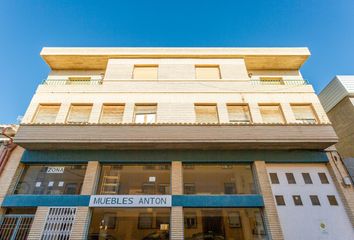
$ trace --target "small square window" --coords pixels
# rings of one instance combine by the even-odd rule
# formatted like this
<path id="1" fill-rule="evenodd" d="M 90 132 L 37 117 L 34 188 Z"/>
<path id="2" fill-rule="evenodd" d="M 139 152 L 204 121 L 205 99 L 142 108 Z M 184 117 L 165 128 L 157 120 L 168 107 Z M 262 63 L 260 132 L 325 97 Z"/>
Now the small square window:
<path id="1" fill-rule="evenodd" d="M 310 195 L 310 199 L 313 206 L 320 206 L 321 205 L 319 199 L 317 195 Z"/>
<path id="2" fill-rule="evenodd" d="M 285 202 L 284 197 L 281 195 L 276 195 L 275 197 L 277 205 L 280 206 L 285 206 L 286 205 Z"/>
<path id="3" fill-rule="evenodd" d="M 327 195 L 328 200 L 331 206 L 338 206 L 338 203 L 335 196 L 333 195 Z"/>
<path id="4" fill-rule="evenodd" d="M 272 185 L 273 184 L 279 184 L 279 180 L 277 174 L 278 173 L 269 173 Z"/>
<path id="5" fill-rule="evenodd" d="M 296 181 L 294 176 L 293 173 L 286 173 L 286 177 L 288 182 L 288 184 L 296 184 Z"/>
<path id="6" fill-rule="evenodd" d="M 309 173 L 302 173 L 302 174 L 305 184 L 312 184 L 313 183 L 311 177 Z"/>
<path id="7" fill-rule="evenodd" d="M 301 198 L 301 196 L 299 195 L 294 195 L 293 198 L 294 204 L 297 206 L 302 206 L 303 204 Z"/>
<path id="8" fill-rule="evenodd" d="M 329 184 L 329 181 L 325 173 L 318 173 L 320 180 L 322 184 Z"/>

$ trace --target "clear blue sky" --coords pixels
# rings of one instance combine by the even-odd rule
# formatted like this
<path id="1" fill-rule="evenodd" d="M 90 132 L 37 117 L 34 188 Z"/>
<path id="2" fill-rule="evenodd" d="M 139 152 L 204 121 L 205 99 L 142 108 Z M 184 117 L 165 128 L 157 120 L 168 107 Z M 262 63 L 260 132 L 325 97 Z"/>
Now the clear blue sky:
<path id="1" fill-rule="evenodd" d="M 125 47 L 129 46 L 156 47 L 177 47 L 181 46 L 194 47 L 309 47 L 312 55 L 302 69 L 303 76 L 310 81 L 318 93 L 335 75 L 354 74 L 354 0 L 279 0 L 239 1 L 235 0 L 225 1 L 192 0 L 166 1 L 159 0 L 141 1 L 126 0 L 122 1 L 33 1 L 0 0 L 0 107 L 0 123 L 16 123 L 17 115 L 23 115 L 38 84 L 48 75 L 49 69 L 39 56 L 40 49 L 45 46 L 88 47 Z"/>

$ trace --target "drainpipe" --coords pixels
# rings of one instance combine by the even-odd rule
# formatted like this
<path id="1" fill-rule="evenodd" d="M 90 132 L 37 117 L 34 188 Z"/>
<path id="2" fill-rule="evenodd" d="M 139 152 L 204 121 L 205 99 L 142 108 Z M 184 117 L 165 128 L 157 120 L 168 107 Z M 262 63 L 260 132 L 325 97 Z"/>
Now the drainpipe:
<path id="1" fill-rule="evenodd" d="M 9 158 L 12 152 L 17 146 L 14 142 L 13 144 L 13 138 L 9 136 L 5 133 L 6 129 L 7 128 L 2 129 L 1 134 L 2 135 L 10 139 L 8 143 L 4 143 L 0 150 L 2 150 L 0 153 L 0 175 L 4 169 Z"/>

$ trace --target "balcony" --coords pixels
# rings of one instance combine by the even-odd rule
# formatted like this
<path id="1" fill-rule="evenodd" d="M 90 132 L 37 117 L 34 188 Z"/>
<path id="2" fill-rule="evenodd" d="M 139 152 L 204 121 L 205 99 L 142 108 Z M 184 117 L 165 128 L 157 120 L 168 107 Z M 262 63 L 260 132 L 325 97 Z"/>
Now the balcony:
<path id="1" fill-rule="evenodd" d="M 102 80 L 94 79 L 87 79 L 89 80 L 83 79 L 76 80 L 64 79 L 47 79 L 42 82 L 42 85 L 100 85 L 102 84 Z"/>
<path id="2" fill-rule="evenodd" d="M 301 149 L 322 150 L 336 143 L 338 139 L 331 125 L 327 124 L 215 124 L 185 124 L 181 123 L 169 124 L 158 123 L 158 124 L 46 124 L 22 124 L 19 129 L 14 142 L 27 149 L 40 150 L 71 149 L 75 150 L 96 149 L 113 149 L 117 150 L 134 149 L 202 149 L 210 150 L 217 149 L 231 149 L 235 150 L 240 149 L 244 150 L 251 149 L 270 149 L 274 150 L 293 149 Z"/>
<path id="3" fill-rule="evenodd" d="M 307 80 L 301 79 L 292 80 L 290 79 L 287 80 L 283 79 L 274 79 L 260 80 L 256 79 L 258 80 L 250 80 L 251 84 L 254 85 L 294 85 L 309 85 L 309 83 Z"/>

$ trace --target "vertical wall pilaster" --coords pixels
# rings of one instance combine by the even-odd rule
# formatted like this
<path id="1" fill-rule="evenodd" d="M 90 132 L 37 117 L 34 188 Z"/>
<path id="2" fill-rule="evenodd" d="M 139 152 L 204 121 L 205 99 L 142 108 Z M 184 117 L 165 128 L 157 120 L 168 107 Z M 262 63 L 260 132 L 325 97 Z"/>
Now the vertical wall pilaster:
<path id="1" fill-rule="evenodd" d="M 174 195 L 179 195 L 183 194 L 183 183 L 182 162 L 180 161 L 172 161 L 171 166 L 171 194 Z"/>
<path id="2" fill-rule="evenodd" d="M 88 207 L 78 207 L 77 210 L 73 226 L 71 232 L 70 236 L 70 240 L 83 240 L 87 239 L 88 232 L 90 223 L 91 215 L 91 209 Z"/>
<path id="3" fill-rule="evenodd" d="M 327 167 L 339 194 L 343 203 L 345 209 L 353 227 L 354 227 L 354 186 L 352 185 L 348 186 L 344 184 L 343 179 L 345 177 L 349 177 L 349 176 L 345 168 L 345 167 L 340 159 L 340 157 L 336 151 L 331 151 L 326 153 L 329 160 Z"/>
<path id="4" fill-rule="evenodd" d="M 91 209 L 88 207 L 78 207 L 77 210 L 72 230 L 71 231 L 70 240 L 82 240 L 87 239 L 87 236 L 89 228 L 91 216 Z M 99 180 L 100 168 L 100 163 L 97 161 L 90 161 L 88 163 L 81 192 L 81 195 L 91 195 L 95 194 L 97 186 Z"/>
<path id="5" fill-rule="evenodd" d="M 41 235 L 44 228 L 44 226 L 46 222 L 46 218 L 48 214 L 49 210 L 49 207 L 38 207 L 34 218 L 32 223 L 30 231 L 27 239 L 30 240 L 36 240 L 41 239 Z"/>
<path id="6" fill-rule="evenodd" d="M 284 238 L 281 227 L 279 218 L 270 183 L 269 180 L 265 162 L 263 161 L 255 161 L 253 164 L 253 170 L 255 177 L 255 182 L 258 187 L 260 194 L 262 194 L 264 201 L 264 220 L 270 236 L 270 239 L 275 240 L 283 240 Z"/>
<path id="7" fill-rule="evenodd" d="M 23 165 L 20 162 L 22 156 L 24 152 L 24 149 L 18 146 L 11 152 L 11 154 L 0 176 L 0 205 L 1 205 L 6 195 L 13 192 L 16 185 L 17 181 L 21 174 L 23 169 Z"/>
<path id="8" fill-rule="evenodd" d="M 171 223 L 170 230 L 170 239 L 173 240 L 183 240 L 184 238 L 184 226 L 183 211 L 183 207 L 172 207 L 171 210 L 171 218 L 170 225 Z"/>
<path id="9" fill-rule="evenodd" d="M 125 104 L 125 107 L 123 117 L 123 121 L 121 122 L 126 123 L 131 123 L 133 122 L 134 110 L 134 105 L 135 107 L 134 103 L 129 102 Z"/>
<path id="10" fill-rule="evenodd" d="M 217 107 L 219 118 L 219 122 L 222 123 L 229 123 L 229 118 L 228 114 L 227 107 L 226 103 L 220 103 L 220 101 L 217 105 Z"/>
<path id="11" fill-rule="evenodd" d="M 87 167 L 86 171 L 82 188 L 81 193 L 81 195 L 90 195 L 95 194 L 96 188 L 98 183 L 100 171 L 100 165 L 98 161 L 89 161 Z"/>
<path id="12" fill-rule="evenodd" d="M 94 102 L 93 107 L 92 105 L 92 109 L 89 120 L 90 123 L 98 123 L 100 118 L 102 106 L 103 104 L 100 102 Z"/>

